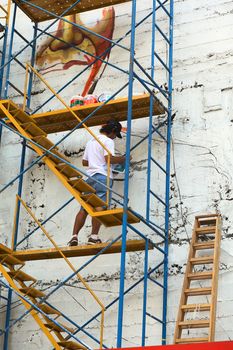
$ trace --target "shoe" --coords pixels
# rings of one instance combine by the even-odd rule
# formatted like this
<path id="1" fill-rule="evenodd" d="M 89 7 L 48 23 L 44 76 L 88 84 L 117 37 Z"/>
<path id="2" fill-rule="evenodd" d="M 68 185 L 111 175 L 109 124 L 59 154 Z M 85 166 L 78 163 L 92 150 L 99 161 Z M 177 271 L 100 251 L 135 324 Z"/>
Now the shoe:
<path id="1" fill-rule="evenodd" d="M 68 246 L 78 246 L 78 239 L 76 235 L 72 236 L 71 240 L 68 242 Z"/>
<path id="2" fill-rule="evenodd" d="M 101 244 L 102 242 L 99 238 L 95 239 L 96 238 L 89 237 L 88 241 L 88 245 L 90 245 Z"/>

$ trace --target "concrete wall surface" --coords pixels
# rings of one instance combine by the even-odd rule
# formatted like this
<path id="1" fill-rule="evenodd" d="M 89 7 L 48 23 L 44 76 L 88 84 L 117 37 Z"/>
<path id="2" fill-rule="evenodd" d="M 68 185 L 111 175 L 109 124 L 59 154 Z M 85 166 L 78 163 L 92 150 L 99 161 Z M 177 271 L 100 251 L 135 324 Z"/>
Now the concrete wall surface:
<path id="1" fill-rule="evenodd" d="M 233 126 L 233 2 L 229 0 L 175 0 L 174 5 L 174 46 L 173 109 L 176 114 L 173 123 L 171 157 L 171 181 L 168 302 L 168 325 L 167 342 L 172 345 L 176 317 L 194 219 L 197 214 L 218 213 L 222 216 L 222 234 L 216 329 L 216 341 L 231 340 L 233 336 L 233 229 L 233 212 L 232 208 L 233 192 L 232 130 Z M 24 177 L 22 197 L 39 220 L 44 220 L 70 198 L 69 194 L 47 167 L 40 162 L 27 172 Z M 102 256 L 80 272 L 106 306 L 118 296 L 119 286 L 120 254 Z M 81 326 L 100 309 L 79 281 L 72 278 L 65 286 L 52 295 L 50 302 Z M 129 195 L 131 207 L 144 215 L 146 202 L 147 144 L 143 143 L 132 154 Z M 139 285 L 125 296 L 123 347 L 140 346 L 142 314 L 142 302 L 143 286 Z M 50 344 L 29 315 L 12 327 L 10 334 L 9 350 L 22 349 L 27 350 L 50 349 Z M 21 138 L 4 128 L 2 136 L 0 163 L 0 182 L 1 188 L 19 172 L 21 152 Z M 64 262 L 59 260 L 46 261 L 28 262 L 25 271 L 38 278 L 38 288 L 46 292 L 50 291 L 71 272 Z M 66 245 L 71 236 L 74 219 L 80 205 L 74 201 L 44 226 L 60 246 Z M 18 186 L 17 181 L 0 195 L 0 242 L 11 246 L 15 200 Z M 47 59 L 42 67 L 37 67 L 52 87 L 57 90 L 66 82 L 83 69 L 82 65 L 76 64 L 67 69 Z M 60 151 L 67 156 L 75 166 L 80 167 L 85 145 L 90 138 L 86 131 L 77 130 L 60 145 Z M 150 43 L 151 17 L 136 31 L 136 57 L 150 74 Z M 113 93 L 127 81 L 127 75 L 108 65 L 94 91 L 98 95 L 104 92 Z M 126 264 L 126 289 L 143 276 L 144 252 L 127 253 Z M 115 26 L 112 39 L 117 39 L 130 29 L 130 3 L 115 6 Z M 106 312 L 105 322 L 104 341 L 108 347 L 116 347 L 117 303 Z M 162 293 L 159 287 L 149 283 L 148 296 L 148 312 L 158 316 L 162 313 Z M 31 109 L 36 108 L 51 95 L 39 79 L 34 78 Z M 48 248 L 52 245 L 40 230 L 20 245 L 19 249 Z M 146 345 L 157 345 L 161 343 L 161 327 L 155 320 L 148 318 Z M 71 96 L 81 93 L 90 73 L 88 71 L 60 94 L 68 104 Z M 129 65 L 129 52 L 118 47 L 113 49 L 108 61 L 127 70 Z M 148 132 L 148 119 L 133 121 L 132 130 L 132 144 L 136 144 Z M 17 16 L 17 28 L 29 41 L 33 34 L 32 22 L 19 10 Z M 35 224 L 25 211 L 21 209 L 18 237 L 19 241 L 34 228 Z M 11 67 L 11 81 L 22 90 L 24 85 L 24 70 L 14 63 Z M 163 165 L 165 161 L 165 144 L 156 136 L 153 140 L 153 154 Z M 152 176 L 152 188 L 164 198 L 164 179 L 153 169 Z M 137 17 L 138 21 L 151 11 L 152 0 L 138 1 Z M 121 228 L 102 228 L 100 234 L 102 241 L 110 241 L 121 233 Z M 16 319 L 25 311 L 14 294 L 11 320 Z M 152 202 L 151 217 L 163 226 L 162 209 Z M 92 26 L 104 14 L 100 11 L 82 18 L 87 26 Z M 79 244 L 85 243 L 90 235 L 91 223 L 89 219 L 79 236 Z M 98 338 L 100 318 L 87 326 L 87 331 Z M 164 84 L 166 75 L 161 68 L 156 66 L 155 73 L 156 79 L 160 85 Z M 149 262 L 151 268 L 162 259 L 156 251 L 150 251 Z M 22 97 L 13 89 L 9 87 L 8 96 L 17 103 L 22 103 Z M 158 34 L 157 51 L 166 57 L 166 48 Z M 16 35 L 13 52 L 17 52 L 26 44 Z M 36 159 L 36 154 L 28 148 L 26 155 L 26 166 Z M 4 329 L 5 301 L 1 300 L 0 326 Z M 31 56 L 28 48 L 17 58 L 22 62 L 27 62 Z M 54 98 L 49 105 L 39 111 L 63 107 Z M 123 182 L 118 179 L 114 185 L 114 191 L 123 194 Z M 122 141 L 116 141 L 117 152 L 125 152 L 125 136 Z M 158 22 L 161 28 L 166 28 L 164 13 L 158 13 Z M 140 223 L 139 228 L 154 240 L 159 239 Z M 56 133 L 48 136 L 54 143 L 67 133 Z M 86 262 L 87 258 L 75 259 L 71 261 L 77 268 Z M 81 333 L 80 338 L 94 348 L 97 344 Z M 134 94 L 143 93 L 145 89 L 135 81 Z M 45 36 L 41 36 L 37 43 L 37 51 L 45 41 Z M 162 282 L 163 270 L 155 275 Z M 126 88 L 117 97 L 127 97 Z M 78 53 L 76 59 L 81 61 L 87 59 Z M 56 23 L 48 32 L 53 33 L 57 27 Z M 126 38 L 123 42 L 127 47 L 131 42 Z M 139 238 L 130 231 L 129 238 Z M 48 26 L 46 22 L 39 25 L 42 29 Z M 155 117 L 153 121 L 155 125 L 161 120 Z M 207 317 L 200 314 L 197 309 L 197 318 Z M 88 45 L 88 38 L 81 45 Z M 45 71 L 49 65 L 51 70 Z"/>

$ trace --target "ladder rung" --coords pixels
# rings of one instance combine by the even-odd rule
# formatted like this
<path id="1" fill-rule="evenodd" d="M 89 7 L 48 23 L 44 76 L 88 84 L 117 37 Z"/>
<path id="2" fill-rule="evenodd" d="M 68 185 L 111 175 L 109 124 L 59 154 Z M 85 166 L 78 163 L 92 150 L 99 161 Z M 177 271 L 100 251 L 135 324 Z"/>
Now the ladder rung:
<path id="1" fill-rule="evenodd" d="M 208 342 L 209 340 L 209 338 L 202 337 L 204 338 L 184 338 L 176 339 L 175 343 L 177 344 L 188 343 L 197 343 Z"/>
<path id="2" fill-rule="evenodd" d="M 34 141 L 43 147 L 48 150 L 49 149 L 55 145 L 45 136 L 36 136 L 32 138 L 33 140 Z M 50 151 L 52 152 L 58 148 L 56 147 L 55 147 Z"/>
<path id="3" fill-rule="evenodd" d="M 11 255 L 7 254 L 2 254 L 4 255 L 0 255 L 0 263 L 5 264 L 9 266 L 22 265 L 24 265 L 24 262 L 23 262 L 17 258 L 16 258 Z"/>
<path id="4" fill-rule="evenodd" d="M 63 327 L 61 327 L 58 325 L 52 322 L 49 322 L 44 325 L 52 331 L 59 332 L 64 332 L 69 331 L 67 332 L 73 333 L 74 331 L 74 329 L 70 328 L 65 325 L 61 324 L 63 323 L 58 323 Z"/>
<path id="5" fill-rule="evenodd" d="M 72 167 L 65 163 L 60 163 L 56 165 L 56 168 L 63 174 L 68 178 L 75 178 L 79 177 L 82 178 L 82 174 L 76 170 L 72 168 Z"/>
<path id="6" fill-rule="evenodd" d="M 20 291 L 26 295 L 30 296 L 34 298 L 40 297 L 44 297 L 46 295 L 43 292 L 35 288 L 29 287 L 23 287 L 25 288 L 21 288 Z"/>
<path id="7" fill-rule="evenodd" d="M 193 288 L 185 289 L 184 292 L 187 296 L 193 296 L 206 295 L 210 295 L 212 291 L 212 288 L 208 287 L 206 288 Z"/>
<path id="8" fill-rule="evenodd" d="M 37 305 L 39 309 L 43 311 L 45 313 L 49 315 L 49 314 L 53 314 L 60 315 L 62 314 L 57 310 L 53 308 L 48 305 L 44 304 L 40 305 L 42 304 L 39 304 Z"/>
<path id="9" fill-rule="evenodd" d="M 33 277 L 27 274 L 20 270 L 16 271 L 10 271 L 9 274 L 11 277 L 17 280 L 22 281 L 31 281 L 36 282 L 36 279 Z"/>
<path id="10" fill-rule="evenodd" d="M 188 279 L 191 280 L 201 280 L 212 279 L 213 274 L 212 270 L 211 272 L 203 272 L 191 273 L 187 275 Z"/>
<path id="11" fill-rule="evenodd" d="M 95 193 L 96 192 L 94 188 L 89 185 L 83 180 L 79 179 L 78 180 L 76 179 L 72 179 L 74 180 L 69 180 L 68 182 L 71 186 L 77 190 L 82 193 L 85 192 Z"/>
<path id="12" fill-rule="evenodd" d="M 13 251 L 9 248 L 6 246 L 2 244 L 0 244 L 0 254 L 11 254 Z"/>
<path id="13" fill-rule="evenodd" d="M 202 227 L 196 228 L 196 233 L 197 235 L 208 234 L 215 234 L 216 228 L 216 226 L 206 226 Z"/>
<path id="14" fill-rule="evenodd" d="M 41 129 L 33 122 L 26 122 L 28 123 L 21 124 L 21 126 L 26 132 L 30 133 L 31 136 L 34 137 L 46 136 L 46 133 Z"/>
<path id="15" fill-rule="evenodd" d="M 185 320 L 187 321 L 182 321 L 178 324 L 180 328 L 184 329 L 195 328 L 208 328 L 210 324 L 210 321 L 208 320 Z"/>
<path id="16" fill-rule="evenodd" d="M 194 265 L 206 264 L 210 264 L 213 263 L 214 257 L 212 256 L 204 256 L 206 257 L 202 257 L 192 258 L 190 259 L 190 263 Z"/>
<path id="17" fill-rule="evenodd" d="M 99 207 L 103 207 L 107 205 L 106 204 L 103 200 L 93 193 L 91 194 L 87 194 L 81 195 L 81 197 L 85 202 L 89 204 L 93 207 L 95 208 Z"/>
<path id="18" fill-rule="evenodd" d="M 198 311 L 196 312 L 203 311 L 209 311 L 211 306 L 211 304 L 188 304 L 186 305 L 182 305 L 181 308 L 184 312 L 191 312 Z"/>
<path id="19" fill-rule="evenodd" d="M 209 249 L 213 249 L 215 244 L 215 240 L 211 240 L 211 241 L 200 243 L 195 243 L 193 246 L 195 250 L 202 250 Z"/>
<path id="20" fill-rule="evenodd" d="M 78 343 L 71 341 L 61 341 L 63 342 L 58 342 L 58 346 L 59 345 L 65 348 L 65 349 L 76 350 L 80 349 L 87 350 L 85 349 L 87 348 L 82 345 Z"/>
<path id="21" fill-rule="evenodd" d="M 204 226 L 208 225 L 206 226 L 216 225 L 217 217 L 215 218 L 212 217 L 208 218 L 198 219 L 198 222 L 200 226 Z"/>
<path id="22" fill-rule="evenodd" d="M 13 115 L 15 119 L 21 123 L 23 123 L 34 122 L 32 118 L 24 112 L 22 110 L 18 109 L 14 110 L 16 111 L 11 111 L 9 112 Z"/>

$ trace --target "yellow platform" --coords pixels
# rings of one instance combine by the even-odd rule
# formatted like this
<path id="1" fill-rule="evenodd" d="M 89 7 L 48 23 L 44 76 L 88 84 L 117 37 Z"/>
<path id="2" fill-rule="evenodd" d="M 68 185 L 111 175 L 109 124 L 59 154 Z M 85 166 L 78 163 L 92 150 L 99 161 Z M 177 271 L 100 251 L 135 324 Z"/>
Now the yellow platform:
<path id="1" fill-rule="evenodd" d="M 40 128 L 48 134 L 63 131 L 67 131 L 73 129 L 78 123 L 78 121 L 70 111 L 66 109 L 56 110 L 33 115 L 32 117 Z M 105 124 L 109 119 L 114 118 L 119 121 L 123 121 L 127 120 L 128 104 L 128 98 L 122 98 L 120 99 L 112 100 L 105 105 L 92 116 L 85 124 L 89 127 L 101 125 Z M 132 114 L 132 119 L 144 118 L 149 116 L 150 100 L 150 95 L 148 94 L 138 95 L 133 97 Z M 96 109 L 101 103 L 75 107 L 71 108 L 82 121 L 84 119 Z M 165 113 L 164 107 L 160 101 L 156 97 L 154 100 L 153 115 L 160 115 Z"/>
<path id="2" fill-rule="evenodd" d="M 129 2 L 129 0 L 82 0 L 73 8 L 65 14 L 67 15 L 84 12 L 96 9 L 119 4 Z M 57 0 L 30 0 L 27 2 L 42 8 L 59 16 L 72 5 L 74 4 L 75 0 L 63 0 L 58 2 Z M 19 0 L 13 0 L 25 14 L 34 22 L 40 22 L 51 19 L 55 18 L 55 17 L 45 12 L 34 7 L 24 3 Z"/>
<path id="3" fill-rule="evenodd" d="M 58 251 L 53 248 L 49 249 L 28 250 L 12 252 L 14 257 L 23 261 L 41 260 L 48 259 L 53 259 L 62 258 Z M 83 245 L 71 247 L 64 247 L 60 248 L 63 254 L 68 258 L 72 257 L 91 256 L 95 255 L 108 245 L 110 243 L 100 243 L 102 244 L 90 245 Z M 145 249 L 145 240 L 128 240 L 126 246 L 126 252 L 142 251 L 146 250 Z M 121 253 L 121 242 L 116 242 L 102 253 L 106 254 Z M 149 249 L 153 249 L 153 245 L 149 243 Z"/>

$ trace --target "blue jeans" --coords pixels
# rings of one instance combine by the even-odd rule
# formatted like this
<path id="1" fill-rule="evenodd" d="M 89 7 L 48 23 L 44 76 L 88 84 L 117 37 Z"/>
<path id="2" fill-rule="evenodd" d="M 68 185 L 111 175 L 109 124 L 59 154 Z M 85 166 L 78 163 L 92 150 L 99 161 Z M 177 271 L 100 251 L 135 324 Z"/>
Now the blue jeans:
<path id="1" fill-rule="evenodd" d="M 107 198 L 107 187 L 106 189 L 107 183 L 107 176 L 97 173 L 95 174 L 86 180 L 87 185 L 88 184 L 96 190 L 96 192 L 95 194 L 104 201 L 106 202 Z M 109 194 L 109 206 L 110 204 L 112 195 L 112 191 L 110 189 Z M 110 182 L 109 187 L 112 188 L 113 184 L 113 179 L 110 179 Z M 102 185 L 103 183 L 105 186 L 104 186 Z M 98 182 L 94 181 L 97 180 Z"/>

